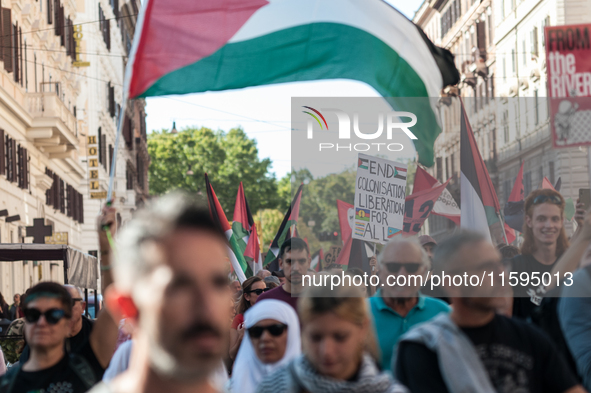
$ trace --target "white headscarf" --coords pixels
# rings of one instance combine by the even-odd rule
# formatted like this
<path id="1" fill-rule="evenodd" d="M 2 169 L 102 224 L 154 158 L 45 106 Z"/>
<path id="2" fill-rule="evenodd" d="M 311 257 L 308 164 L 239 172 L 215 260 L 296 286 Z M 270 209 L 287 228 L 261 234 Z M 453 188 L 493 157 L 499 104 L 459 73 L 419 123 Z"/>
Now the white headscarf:
<path id="1" fill-rule="evenodd" d="M 278 362 L 270 364 L 264 364 L 258 358 L 247 331 L 243 339 L 234 364 L 230 386 L 232 391 L 243 393 L 254 393 L 262 379 L 301 354 L 301 350 L 300 329 L 299 320 L 294 310 L 288 303 L 273 299 L 265 299 L 258 302 L 244 313 L 245 321 L 245 328 L 248 329 L 264 319 L 274 319 L 288 326 L 287 333 L 287 343 L 284 355 Z"/>

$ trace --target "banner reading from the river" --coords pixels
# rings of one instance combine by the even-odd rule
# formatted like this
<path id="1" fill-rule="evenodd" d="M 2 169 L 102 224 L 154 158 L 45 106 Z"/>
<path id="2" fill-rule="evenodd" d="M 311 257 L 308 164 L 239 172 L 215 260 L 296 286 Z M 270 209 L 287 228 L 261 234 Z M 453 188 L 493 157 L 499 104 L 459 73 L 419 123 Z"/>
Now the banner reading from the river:
<path id="1" fill-rule="evenodd" d="M 591 97 L 591 57 L 590 24 L 583 24 L 579 25 L 569 25 L 545 27 L 547 68 L 548 76 L 548 92 L 550 100 L 550 115 L 553 147 L 568 147 L 586 145 L 591 145 L 591 134 L 588 130 L 591 123 L 591 99 L 583 97 Z"/>
<path id="2" fill-rule="evenodd" d="M 385 244 L 391 238 L 401 232 L 404 218 L 407 171 L 407 165 L 398 162 L 359 153 L 358 157 L 355 193 L 355 212 L 353 234 L 353 238 Z"/>

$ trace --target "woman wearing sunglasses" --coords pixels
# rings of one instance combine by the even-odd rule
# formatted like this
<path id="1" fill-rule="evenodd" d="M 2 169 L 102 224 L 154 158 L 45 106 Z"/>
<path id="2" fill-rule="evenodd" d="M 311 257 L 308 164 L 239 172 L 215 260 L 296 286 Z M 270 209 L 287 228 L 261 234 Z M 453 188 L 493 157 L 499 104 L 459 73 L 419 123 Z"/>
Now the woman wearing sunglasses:
<path id="1" fill-rule="evenodd" d="M 239 299 L 236 308 L 236 315 L 232 322 L 230 333 L 230 349 L 229 354 L 231 359 L 234 360 L 242 341 L 244 334 L 244 313 L 257 302 L 258 296 L 267 291 L 266 285 L 262 278 L 254 276 L 246 280 L 242 284 L 242 294 Z"/>
<path id="2" fill-rule="evenodd" d="M 299 300 L 298 307 L 302 328 L 303 354 L 261 382 L 257 393 L 272 393 L 276 392 L 295 393 L 303 392 L 314 393 L 334 393 L 338 392 L 359 393 L 407 392 L 403 386 L 394 382 L 390 375 L 380 371 L 376 363 L 377 353 L 376 344 L 365 299 L 356 287 L 342 286 L 332 289 L 328 287 L 311 287 Z"/>
<path id="3" fill-rule="evenodd" d="M 245 315 L 245 322 L 247 333 L 238 353 L 234 367 L 230 385 L 230 390 L 234 392 L 247 393 L 254 393 L 262 379 L 298 356 L 301 352 L 300 331 L 298 318 L 293 308 L 285 302 L 273 299 L 266 299 L 258 303 L 248 310 Z"/>

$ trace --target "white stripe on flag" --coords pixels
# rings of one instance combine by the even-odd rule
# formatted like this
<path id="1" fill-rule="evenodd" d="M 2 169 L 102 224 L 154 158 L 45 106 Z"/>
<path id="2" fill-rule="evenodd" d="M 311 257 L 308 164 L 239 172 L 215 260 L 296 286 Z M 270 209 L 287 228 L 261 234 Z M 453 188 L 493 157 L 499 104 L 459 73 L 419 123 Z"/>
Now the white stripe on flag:
<path id="1" fill-rule="evenodd" d="M 245 274 L 244 273 L 233 251 L 230 247 L 231 246 L 227 246 L 228 251 L 228 255 L 235 273 L 236 273 L 237 277 L 241 284 L 246 280 Z"/>
<path id="2" fill-rule="evenodd" d="M 476 192 L 469 180 L 465 177 L 464 173 L 461 173 L 461 228 L 478 232 L 485 236 L 486 240 L 492 243 L 487 217 L 482 200 Z"/>

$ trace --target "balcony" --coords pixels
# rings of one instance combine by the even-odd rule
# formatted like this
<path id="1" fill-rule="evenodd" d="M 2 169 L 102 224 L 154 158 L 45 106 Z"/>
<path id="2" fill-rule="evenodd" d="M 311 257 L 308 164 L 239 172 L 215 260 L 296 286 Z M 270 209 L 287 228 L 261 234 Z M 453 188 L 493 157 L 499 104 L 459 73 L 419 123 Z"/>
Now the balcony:
<path id="1" fill-rule="evenodd" d="M 31 126 L 27 131 L 27 136 L 33 140 L 36 147 L 49 154 L 49 158 L 63 159 L 68 158 L 76 159 L 76 151 L 78 144 L 76 128 L 76 118 L 61 100 L 55 92 L 42 92 L 38 93 L 26 93 L 25 102 L 25 107 L 31 116 L 32 120 Z"/>
<path id="2" fill-rule="evenodd" d="M 33 141 L 34 146 L 45 154 L 51 159 L 61 159 L 73 169 L 80 176 L 84 176 L 85 172 L 78 162 L 78 150 L 79 144 L 77 136 L 77 122 L 75 116 L 62 101 L 56 92 L 40 92 L 38 93 L 25 93 L 24 102 L 24 106 L 31 117 L 31 125 L 27 130 L 27 138 Z"/>

